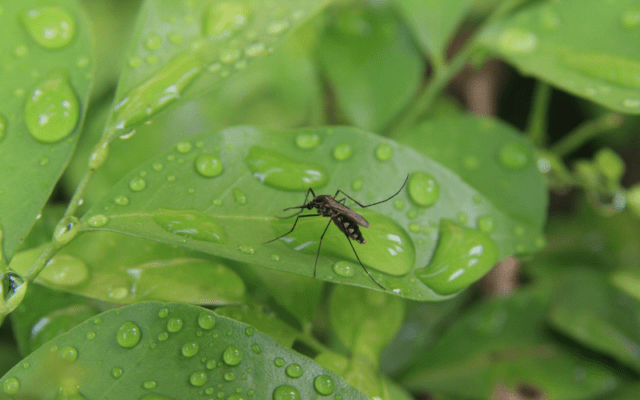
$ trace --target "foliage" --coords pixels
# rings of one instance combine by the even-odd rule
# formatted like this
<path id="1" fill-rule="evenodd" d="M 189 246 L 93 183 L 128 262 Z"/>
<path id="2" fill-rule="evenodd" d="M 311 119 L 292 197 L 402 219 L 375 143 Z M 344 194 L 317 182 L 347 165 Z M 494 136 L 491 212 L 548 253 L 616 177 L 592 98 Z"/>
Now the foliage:
<path id="1" fill-rule="evenodd" d="M 480 399 L 527 395 L 553 399 L 636 398 L 640 384 L 640 272 L 640 192 L 633 152 L 640 108 L 640 9 L 634 0 L 601 1 L 330 0 L 146 0 L 135 2 L 60 0 L 27 0 L 0 4 L 0 99 L 0 376 L 0 399 L 27 398 L 247 399 L 411 399 L 414 394 L 439 399 Z M 529 115 L 526 128 L 510 125 L 513 115 L 471 116 L 446 91 L 467 66 L 481 68 L 491 57 L 513 66 L 516 85 L 524 75 L 537 79 L 529 110 L 518 93 L 518 113 Z M 350 241 L 327 217 L 293 219 L 309 192 L 331 195 L 367 220 L 359 224 L 367 244 Z M 517 257 L 524 282 L 507 297 L 485 298 L 473 288 L 501 259 Z M 582 114 L 574 129 L 557 132 L 554 99 L 564 90 Z M 548 207 L 549 195 L 574 193 L 569 214 Z"/>

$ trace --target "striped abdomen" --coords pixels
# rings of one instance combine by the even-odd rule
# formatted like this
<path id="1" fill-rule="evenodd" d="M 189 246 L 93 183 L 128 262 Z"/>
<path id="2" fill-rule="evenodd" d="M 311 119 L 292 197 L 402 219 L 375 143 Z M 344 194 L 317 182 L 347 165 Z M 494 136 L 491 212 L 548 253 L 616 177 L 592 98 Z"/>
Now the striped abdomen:
<path id="1" fill-rule="evenodd" d="M 337 227 L 350 238 L 355 240 L 359 243 L 364 244 L 367 242 L 362 235 L 358 225 L 354 220 L 344 215 L 332 216 L 332 220 Z"/>

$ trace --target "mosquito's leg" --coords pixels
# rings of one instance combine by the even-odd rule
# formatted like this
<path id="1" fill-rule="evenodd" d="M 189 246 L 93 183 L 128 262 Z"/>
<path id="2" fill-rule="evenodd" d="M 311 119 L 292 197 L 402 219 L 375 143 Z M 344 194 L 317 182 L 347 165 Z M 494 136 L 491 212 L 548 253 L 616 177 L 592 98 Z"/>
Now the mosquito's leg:
<path id="1" fill-rule="evenodd" d="M 353 251 L 362 267 L 366 273 L 374 282 L 375 283 L 384 290 L 388 290 L 374 279 L 366 268 L 361 261 L 348 235 L 345 234 Z M 347 233 L 347 229 L 344 225 L 344 223 L 342 223 L 345 230 Z"/>
<path id="2" fill-rule="evenodd" d="M 291 230 L 284 234 L 269 241 L 262 243 L 263 244 L 267 244 L 279 239 L 287 235 L 293 231 L 299 219 L 300 218 L 307 217 L 311 217 L 322 216 L 319 214 L 310 214 L 308 215 L 304 215 L 296 217 L 296 219 Z"/>
<path id="3" fill-rule="evenodd" d="M 384 200 L 374 203 L 367 205 L 363 205 L 348 195 L 343 191 L 339 189 L 338 190 L 334 196 L 334 198 L 340 193 L 344 194 L 347 197 L 353 201 L 358 205 L 363 208 L 365 208 L 379 204 L 383 203 L 391 199 L 399 194 L 402 189 L 403 189 L 407 182 L 409 177 L 409 175 L 407 175 L 407 177 L 404 182 L 400 189 L 393 195 L 390 197 Z"/>
<path id="4" fill-rule="evenodd" d="M 317 263 L 318 261 L 320 250 L 323 238 L 329 227 L 332 221 L 333 220 L 330 220 L 322 234 L 319 243 L 319 245 L 316 257 L 314 268 L 314 272 L 313 276 L 315 279 L 316 275 Z"/>
<path id="5" fill-rule="evenodd" d="M 315 194 L 311 188 L 309 188 L 306 193 L 304 201 L 302 206 L 297 206 L 286 208 L 283 211 L 296 208 L 303 208 L 307 203 L 307 201 L 309 193 L 312 193 L 315 198 Z M 297 214 L 292 214 L 294 215 L 288 217 L 284 217 L 284 218 L 288 218 L 297 215 Z M 304 209 L 303 210 L 298 213 L 298 214 L 303 211 Z"/>

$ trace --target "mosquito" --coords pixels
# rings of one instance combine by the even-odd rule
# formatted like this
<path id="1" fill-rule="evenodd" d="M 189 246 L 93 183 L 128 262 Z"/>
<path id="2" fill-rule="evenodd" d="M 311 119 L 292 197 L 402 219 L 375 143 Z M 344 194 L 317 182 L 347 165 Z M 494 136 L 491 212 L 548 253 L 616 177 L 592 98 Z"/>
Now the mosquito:
<path id="1" fill-rule="evenodd" d="M 292 215 L 285 217 L 276 217 L 280 219 L 287 219 L 296 216 L 295 221 L 290 231 L 262 244 L 267 244 L 277 240 L 293 232 L 297 223 L 300 218 L 323 216 L 331 219 L 325 228 L 320 238 L 319 244 L 314 267 L 314 279 L 316 276 L 317 265 L 323 238 L 332 222 L 345 234 L 354 253 L 360 264 L 368 276 L 381 288 L 385 290 L 387 289 L 375 280 L 361 261 L 351 241 L 353 239 L 361 244 L 367 243 L 361 232 L 359 227 L 368 228 L 369 224 L 367 220 L 359 214 L 349 208 L 344 204 L 347 198 L 348 198 L 362 208 L 366 208 L 389 201 L 400 193 L 408 181 L 409 175 L 407 177 L 399 190 L 389 198 L 369 205 L 364 205 L 359 202 L 341 190 L 337 190 L 334 196 L 326 195 L 316 195 L 311 187 L 307 191 L 303 205 L 286 208 L 283 211 L 294 209 L 300 209 L 300 211 Z M 306 209 L 311 210 L 315 208 L 319 212 L 315 214 L 299 215 Z M 337 197 L 341 192 L 345 197 L 337 201 Z M 313 199 L 307 202 L 309 194 L 313 195 Z"/>

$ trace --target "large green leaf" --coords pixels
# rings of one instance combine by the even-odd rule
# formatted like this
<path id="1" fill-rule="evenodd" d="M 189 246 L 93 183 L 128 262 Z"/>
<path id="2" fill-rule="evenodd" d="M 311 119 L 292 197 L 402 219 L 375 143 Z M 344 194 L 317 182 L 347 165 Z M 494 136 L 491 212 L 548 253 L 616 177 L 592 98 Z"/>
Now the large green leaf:
<path id="1" fill-rule="evenodd" d="M 284 35 L 305 21 L 324 6 L 327 0 L 286 0 L 275 3 L 268 0 L 233 0 L 214 2 L 202 0 L 186 2 L 177 0 L 146 0 L 142 6 L 127 53 L 127 64 L 121 74 L 113 110 L 106 128 L 108 137 L 117 134 L 126 137 L 132 134 L 137 125 L 148 120 L 169 107 L 174 107 L 209 91 L 222 79 L 246 68 L 250 60 L 267 55 Z"/>
<path id="2" fill-rule="evenodd" d="M 640 114 L 640 47 L 636 45 L 640 39 L 640 11 L 637 0 L 625 0 L 610 2 L 595 0 L 569 0 L 565 1 L 546 1 L 534 2 L 508 19 L 497 22 L 483 32 L 480 40 L 500 57 L 516 66 L 524 74 L 534 76 L 575 95 L 588 99 L 611 109 L 625 113 Z"/>
<path id="3" fill-rule="evenodd" d="M 366 204 L 384 200 L 399 190 L 406 175 L 411 174 L 407 187 L 393 200 L 359 212 L 369 220 L 370 228 L 364 230 L 367 245 L 356 244 L 359 256 L 377 281 L 398 295 L 419 300 L 441 299 L 466 287 L 486 273 L 498 259 L 519 251 L 534 251 L 539 227 L 525 221 L 513 220 L 449 170 L 412 150 L 386 139 L 351 128 L 319 128 L 272 132 L 246 127 L 237 127 L 215 132 L 209 132 L 179 144 L 133 171 L 115 186 L 109 194 L 83 217 L 83 230 L 110 230 L 147 238 L 277 270 L 312 276 L 319 238 L 328 222 L 326 218 L 303 218 L 289 236 L 273 243 L 261 244 L 289 231 L 294 221 L 277 219 L 283 208 L 300 205 L 307 186 L 332 195 L 341 188 Z M 334 225 L 324 238 L 317 270 L 317 278 L 380 289 L 362 270 L 346 239 Z"/>
<path id="4" fill-rule="evenodd" d="M 151 399 L 187 399 L 201 397 L 201 393 L 212 397 L 236 400 L 249 398 L 262 399 L 322 399 L 334 393 L 349 399 L 367 399 L 364 395 L 347 385 L 341 377 L 319 366 L 311 360 L 278 344 L 275 340 L 246 325 L 218 315 L 203 308 L 181 304 L 167 304 L 151 302 L 133 305 L 109 311 L 87 321 L 53 340 L 30 355 L 6 374 L 0 381 L 4 390 L 0 394 L 0 399 L 20 398 Z"/>
<path id="5" fill-rule="evenodd" d="M 9 259 L 32 227 L 71 155 L 79 136 L 93 74 L 93 54 L 90 29 L 87 18 L 76 0 L 52 0 L 45 3 L 33 0 L 3 2 L 0 14 L 0 52 L 1 56 L 0 83 L 0 168 L 2 175 L 0 182 L 0 228 L 4 233 L 4 250 Z"/>
<path id="6" fill-rule="evenodd" d="M 500 385 L 513 389 L 523 385 L 535 388 L 554 400 L 595 398 L 611 392 L 619 382 L 618 377 L 601 365 L 580 355 L 580 351 L 560 344 L 545 326 L 546 313 L 549 302 L 549 290 L 540 287 L 513 294 L 508 298 L 499 298 L 487 301 L 475 307 L 455 322 L 433 347 L 415 362 L 407 371 L 402 381 L 408 388 L 438 392 L 466 399 L 490 399 L 494 389 Z"/>

